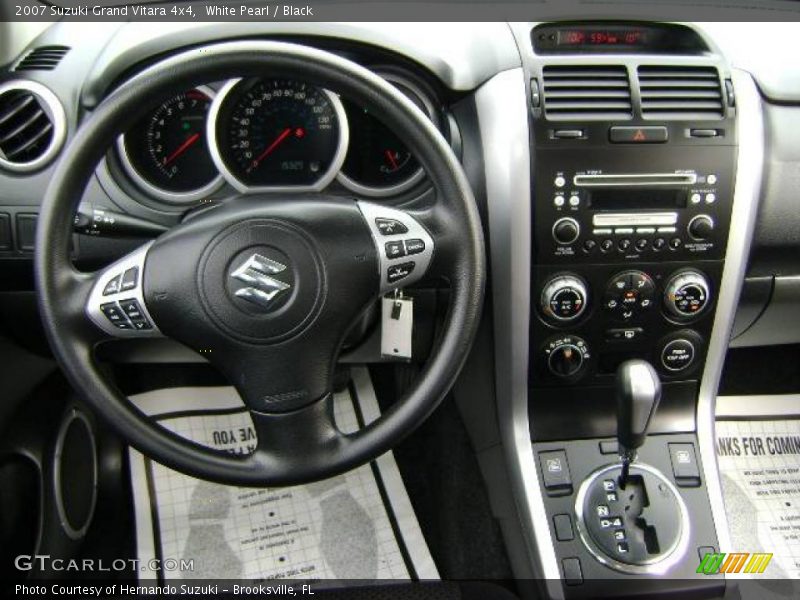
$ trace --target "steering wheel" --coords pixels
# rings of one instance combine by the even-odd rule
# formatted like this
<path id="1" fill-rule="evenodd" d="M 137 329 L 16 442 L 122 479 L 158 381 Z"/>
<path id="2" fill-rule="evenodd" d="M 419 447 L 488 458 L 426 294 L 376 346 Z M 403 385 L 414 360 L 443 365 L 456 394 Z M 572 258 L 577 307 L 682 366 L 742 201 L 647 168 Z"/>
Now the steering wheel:
<path id="1" fill-rule="evenodd" d="M 187 474 L 225 484 L 259 486 L 297 484 L 326 478 L 368 462 L 394 446 L 423 421 L 446 395 L 464 362 L 476 331 L 482 306 L 486 268 L 481 223 L 470 186 L 450 147 L 425 115 L 399 91 L 367 69 L 333 54 L 291 43 L 264 42 L 225 42 L 187 51 L 154 65 L 117 90 L 94 111 L 80 127 L 56 168 L 41 207 L 36 238 L 35 265 L 39 307 L 51 347 L 66 376 L 91 407 L 133 447 L 162 464 Z M 77 271 L 69 258 L 74 213 L 99 160 L 119 135 L 155 100 L 208 82 L 266 75 L 303 81 L 344 95 L 363 106 L 401 136 L 426 171 L 436 191 L 436 202 L 426 209 L 401 210 L 357 198 L 318 193 L 301 195 L 275 194 L 239 196 L 196 214 L 107 268 L 91 274 Z M 94 357 L 95 345 L 110 338 L 168 336 L 203 354 L 235 386 L 251 415 L 258 439 L 255 450 L 247 456 L 234 456 L 193 443 L 154 423 L 102 376 Z M 422 279 L 448 279 L 451 291 L 447 316 L 436 346 L 416 384 L 380 418 L 353 434 L 343 434 L 335 425 L 332 408 L 332 379 L 337 356 L 350 326 L 381 296 Z M 386 242 L 407 238 L 424 241 L 424 251 L 398 262 L 387 255 Z M 131 319 L 118 316 L 122 307 Z"/>

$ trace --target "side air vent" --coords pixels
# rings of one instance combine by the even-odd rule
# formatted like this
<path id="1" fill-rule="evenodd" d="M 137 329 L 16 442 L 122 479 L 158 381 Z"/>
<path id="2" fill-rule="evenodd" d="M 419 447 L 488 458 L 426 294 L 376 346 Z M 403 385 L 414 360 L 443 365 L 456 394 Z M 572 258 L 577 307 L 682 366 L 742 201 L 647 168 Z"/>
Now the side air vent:
<path id="1" fill-rule="evenodd" d="M 632 115 L 632 107 L 630 85 L 626 68 L 622 66 L 545 66 L 543 70 L 544 98 L 545 117 L 552 120 L 630 119 Z"/>
<path id="2" fill-rule="evenodd" d="M 34 49 L 25 56 L 17 65 L 13 71 L 30 71 L 37 70 L 50 71 L 55 69 L 70 49 L 69 47 L 63 46 L 43 46 Z"/>
<path id="3" fill-rule="evenodd" d="M 724 103 L 720 77 L 716 67 L 670 66 L 640 66 L 637 71 L 641 93 L 642 114 L 644 118 L 667 120 L 715 120 L 724 118 Z"/>
<path id="4" fill-rule="evenodd" d="M 64 142 L 66 131 L 65 114 L 62 106 L 57 97 L 43 85 L 32 81 L 18 80 L 0 85 L 0 168 L 18 172 L 26 172 L 33 171 L 43 166 L 57 154 Z"/>

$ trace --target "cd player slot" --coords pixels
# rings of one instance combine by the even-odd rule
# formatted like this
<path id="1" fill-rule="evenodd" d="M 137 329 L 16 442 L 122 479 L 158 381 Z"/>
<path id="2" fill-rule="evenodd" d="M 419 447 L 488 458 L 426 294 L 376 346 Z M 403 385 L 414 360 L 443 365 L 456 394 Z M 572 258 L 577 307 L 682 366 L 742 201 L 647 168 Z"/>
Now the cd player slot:
<path id="1" fill-rule="evenodd" d="M 658 213 L 651 212 L 647 213 L 601 213 L 593 215 L 592 220 L 593 226 L 602 228 L 606 227 L 633 226 L 649 226 L 653 227 L 662 226 L 673 226 L 677 224 L 678 220 L 678 214 L 674 212 L 662 212 Z"/>
<path id="2" fill-rule="evenodd" d="M 679 174 L 667 174 L 593 174 L 575 175 L 573 179 L 574 185 L 582 187 L 602 187 L 617 186 L 621 187 L 634 186 L 669 186 L 692 185 L 697 182 L 697 175 L 693 173 Z"/>

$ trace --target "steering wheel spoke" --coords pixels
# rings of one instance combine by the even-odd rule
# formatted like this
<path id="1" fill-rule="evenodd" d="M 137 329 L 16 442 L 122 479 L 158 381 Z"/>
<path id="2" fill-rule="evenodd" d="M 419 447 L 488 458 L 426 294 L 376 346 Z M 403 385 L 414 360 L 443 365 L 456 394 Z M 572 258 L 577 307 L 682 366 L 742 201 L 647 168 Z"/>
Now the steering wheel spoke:
<path id="1" fill-rule="evenodd" d="M 146 305 L 143 292 L 143 283 L 146 259 L 152 242 L 138 248 L 113 264 L 91 276 L 91 290 L 88 295 L 85 310 L 90 320 L 102 331 L 109 336 L 119 338 L 159 337 L 162 335 Z"/>

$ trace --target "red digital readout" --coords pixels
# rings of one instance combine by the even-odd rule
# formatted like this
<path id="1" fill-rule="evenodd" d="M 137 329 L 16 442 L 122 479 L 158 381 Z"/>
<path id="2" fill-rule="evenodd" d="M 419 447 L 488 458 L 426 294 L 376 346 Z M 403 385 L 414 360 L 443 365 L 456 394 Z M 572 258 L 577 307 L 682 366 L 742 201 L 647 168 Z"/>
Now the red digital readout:
<path id="1" fill-rule="evenodd" d="M 582 45 L 598 45 L 602 46 L 609 45 L 619 45 L 628 46 L 640 44 L 644 42 L 644 32 L 640 30 L 594 30 L 590 31 L 580 30 L 561 30 L 558 40 L 561 45 L 579 46 Z"/>

